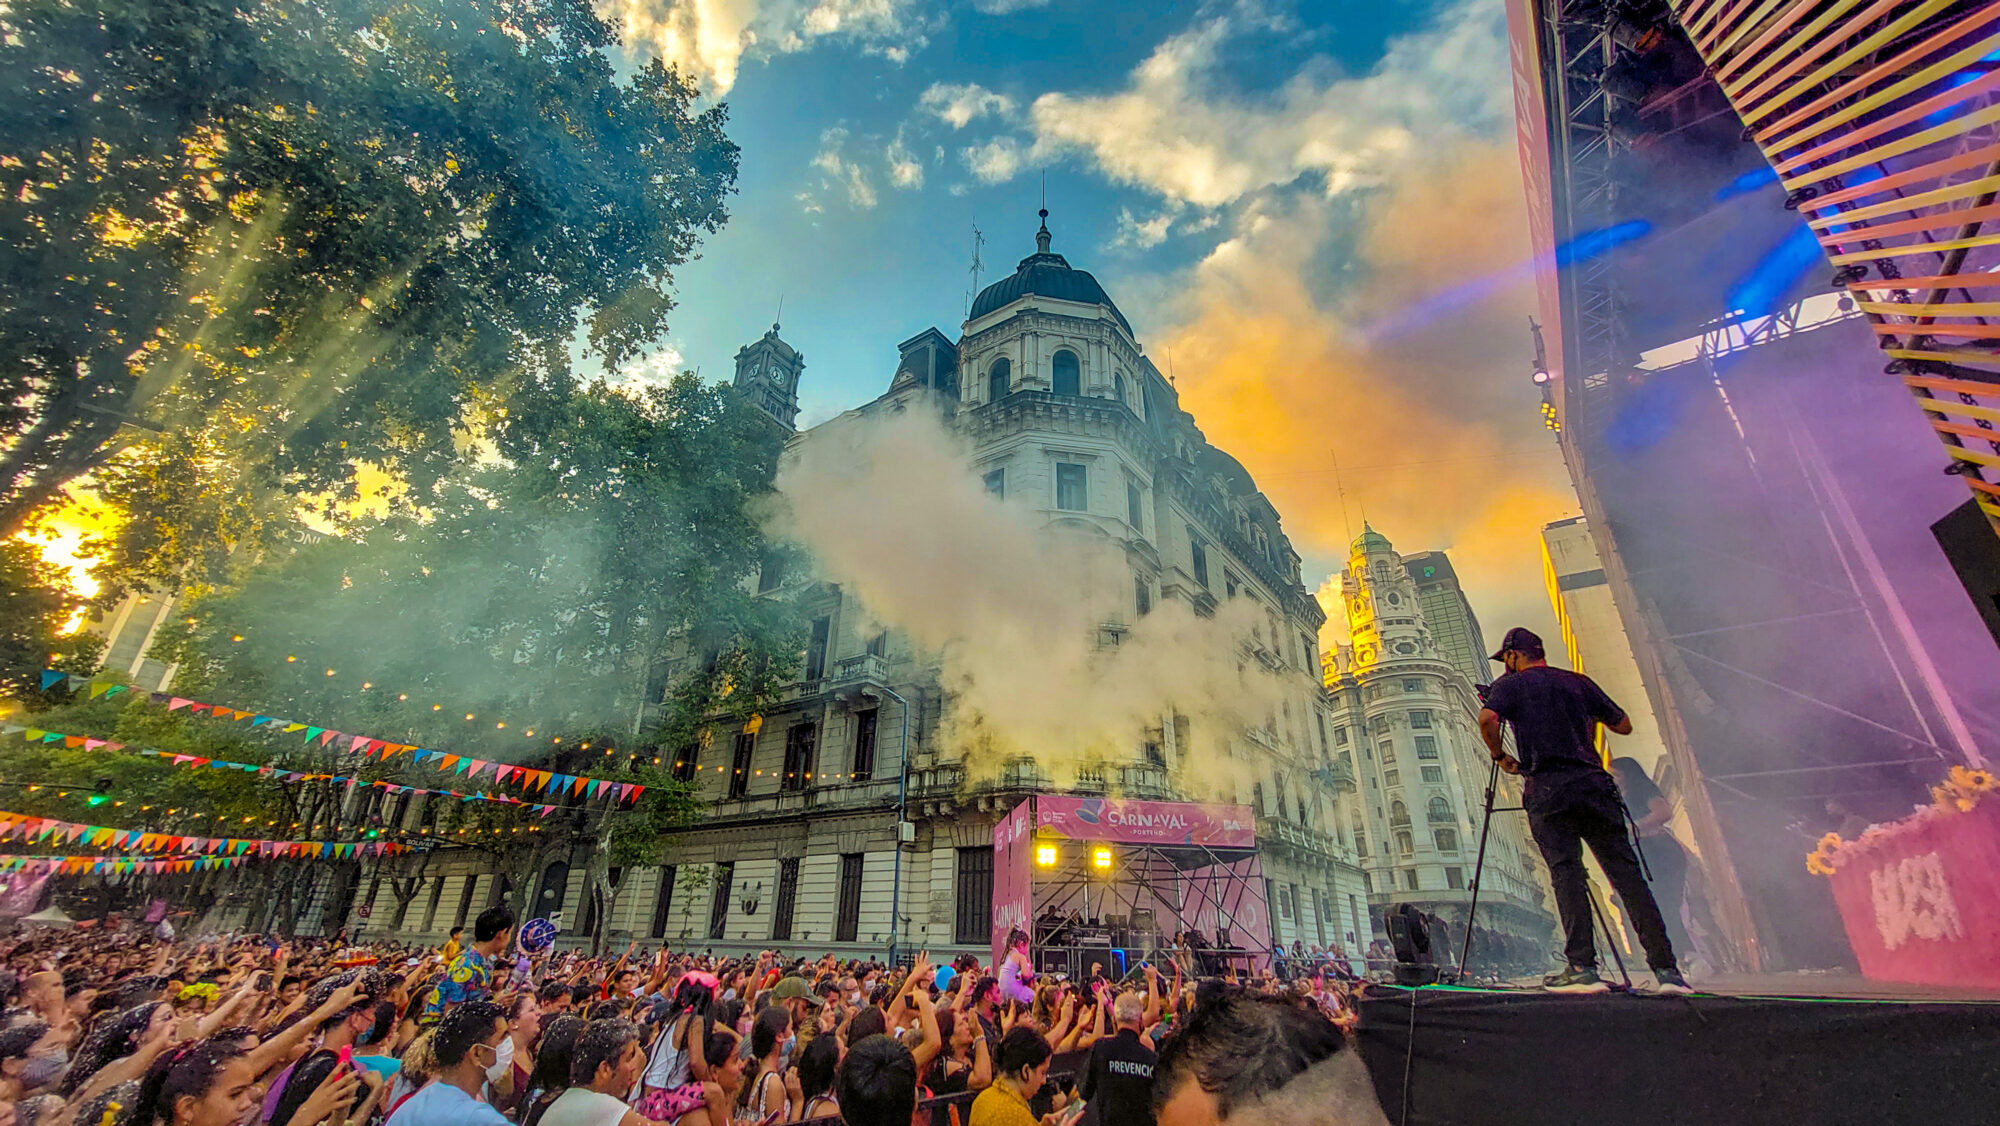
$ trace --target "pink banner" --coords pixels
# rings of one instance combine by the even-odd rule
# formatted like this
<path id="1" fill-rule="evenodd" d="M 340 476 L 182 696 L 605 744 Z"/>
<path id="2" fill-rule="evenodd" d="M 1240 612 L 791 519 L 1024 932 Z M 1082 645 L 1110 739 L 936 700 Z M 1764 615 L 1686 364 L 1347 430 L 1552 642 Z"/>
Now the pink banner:
<path id="1" fill-rule="evenodd" d="M 1988 797 L 1969 812 L 1913 818 L 1891 831 L 1889 837 L 1841 859 L 1830 881 L 1846 930 L 1864 976 L 1875 981 L 2000 988 L 2000 794 Z"/>
<path id="2" fill-rule="evenodd" d="M 1037 830 L 1072 839 L 1159 845 L 1198 845 L 1221 848 L 1251 848 L 1255 846 L 1254 814 L 1248 806 L 1160 802 L 1099 798 L 1040 796 L 1034 799 Z"/>
<path id="3" fill-rule="evenodd" d="M 993 834 L 994 849 L 993 904 L 991 915 L 992 965 L 997 969 L 1005 953 L 1005 940 L 1014 927 L 1028 928 L 1033 894 L 1031 815 L 1033 799 L 1023 801 L 1010 813 L 995 824 Z"/>

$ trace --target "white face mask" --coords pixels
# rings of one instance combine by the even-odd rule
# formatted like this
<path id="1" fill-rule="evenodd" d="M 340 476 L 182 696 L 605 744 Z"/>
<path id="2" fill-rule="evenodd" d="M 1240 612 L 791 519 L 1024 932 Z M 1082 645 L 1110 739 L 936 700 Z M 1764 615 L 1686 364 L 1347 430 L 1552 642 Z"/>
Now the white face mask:
<path id="1" fill-rule="evenodd" d="M 495 1063 L 485 1072 L 489 1081 L 496 1082 L 507 1074 L 511 1067 L 516 1048 L 513 1038 L 509 1036 L 502 1039 L 495 1050 Z"/>

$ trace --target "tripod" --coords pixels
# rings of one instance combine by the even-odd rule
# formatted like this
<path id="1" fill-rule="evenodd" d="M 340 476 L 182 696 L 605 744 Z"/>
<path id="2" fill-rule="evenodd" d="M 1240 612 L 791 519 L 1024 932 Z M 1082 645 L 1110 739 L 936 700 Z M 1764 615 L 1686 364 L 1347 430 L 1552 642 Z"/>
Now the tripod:
<path id="1" fill-rule="evenodd" d="M 1525 812 L 1525 806 L 1495 807 L 1497 784 L 1500 767 L 1496 758 L 1492 763 L 1484 795 L 1484 810 L 1480 839 L 1470 891 L 1471 895 L 1458 964 L 1458 974 L 1461 981 L 1467 972 L 1467 961 L 1474 931 L 1492 817 L 1497 812 Z M 1588 896 L 1598 931 L 1604 936 L 1625 987 L 1629 990 L 1632 984 L 1595 888 L 1591 885 Z"/>

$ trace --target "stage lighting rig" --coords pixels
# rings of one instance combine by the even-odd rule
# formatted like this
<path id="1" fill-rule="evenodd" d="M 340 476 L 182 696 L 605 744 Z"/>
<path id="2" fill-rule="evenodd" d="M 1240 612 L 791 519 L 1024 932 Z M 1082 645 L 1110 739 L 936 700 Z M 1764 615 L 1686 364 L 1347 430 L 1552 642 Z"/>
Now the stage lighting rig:
<path id="1" fill-rule="evenodd" d="M 1092 849 L 1091 860 L 1092 866 L 1100 872 L 1108 871 L 1112 867 L 1113 859 L 1113 853 L 1109 847 L 1098 846 Z"/>
<path id="2" fill-rule="evenodd" d="M 1056 846 L 1049 844 L 1041 844 L 1036 847 L 1035 858 L 1037 866 L 1045 868 L 1052 867 L 1058 863 L 1059 855 Z"/>

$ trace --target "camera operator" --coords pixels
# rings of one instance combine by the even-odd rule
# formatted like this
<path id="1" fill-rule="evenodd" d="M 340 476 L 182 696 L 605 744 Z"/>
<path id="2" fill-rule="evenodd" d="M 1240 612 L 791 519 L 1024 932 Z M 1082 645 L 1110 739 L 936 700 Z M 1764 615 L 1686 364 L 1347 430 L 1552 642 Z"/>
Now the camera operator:
<path id="1" fill-rule="evenodd" d="M 1588 676 L 1547 666 L 1542 639 L 1525 628 L 1509 629 L 1493 658 L 1508 670 L 1488 690 L 1480 716 L 1481 731 L 1492 757 L 1505 772 L 1524 776 L 1523 801 L 1534 839 L 1547 864 L 1565 937 L 1566 970 L 1544 978 L 1544 987 L 1556 992 L 1599 993 L 1609 988 L 1597 976 L 1587 875 L 1582 860 L 1582 846 L 1587 843 L 1631 917 L 1655 977 L 1657 992 L 1682 995 L 1692 992 L 1679 971 L 1662 915 L 1642 874 L 1626 830 L 1621 793 L 1596 749 L 1596 728 L 1600 723 L 1616 735 L 1633 731 L 1629 717 Z M 1513 726 L 1519 760 L 1504 751 L 1501 722 Z"/>

